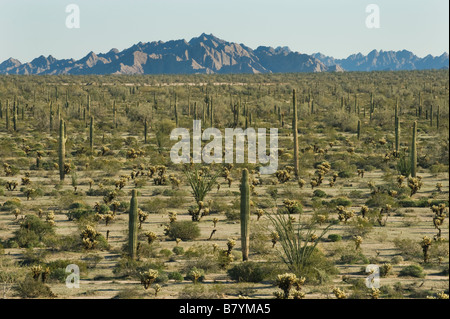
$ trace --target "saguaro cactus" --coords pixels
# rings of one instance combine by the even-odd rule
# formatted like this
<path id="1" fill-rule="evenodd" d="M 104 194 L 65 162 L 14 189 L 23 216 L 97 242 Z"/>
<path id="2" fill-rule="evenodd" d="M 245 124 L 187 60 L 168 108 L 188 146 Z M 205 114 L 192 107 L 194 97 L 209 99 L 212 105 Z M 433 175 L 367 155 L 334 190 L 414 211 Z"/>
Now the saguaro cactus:
<path id="1" fill-rule="evenodd" d="M 94 126 L 94 118 L 95 117 L 91 116 L 90 121 L 89 137 L 90 147 L 90 151 L 93 152 L 94 140 L 93 142 Z"/>
<path id="2" fill-rule="evenodd" d="M 361 122 L 362 121 L 358 120 L 357 129 L 357 139 L 360 140 L 361 130 Z"/>
<path id="3" fill-rule="evenodd" d="M 133 259 L 135 259 L 137 255 L 137 248 L 138 226 L 138 211 L 137 192 L 133 189 L 131 193 L 132 197 L 130 202 L 129 219 L 129 235 L 128 248 L 129 256 Z"/>
<path id="4" fill-rule="evenodd" d="M 176 127 L 178 127 L 179 121 L 178 117 L 177 102 L 177 96 L 175 93 L 174 100 L 174 111 L 175 121 Z"/>
<path id="5" fill-rule="evenodd" d="M 144 144 L 147 144 L 148 127 L 148 123 L 147 118 L 145 118 L 144 123 Z"/>
<path id="6" fill-rule="evenodd" d="M 293 93 L 293 120 L 292 124 L 294 143 L 294 171 L 296 176 L 298 177 L 299 173 L 299 160 L 298 135 L 298 121 L 297 116 L 298 118 L 297 111 L 297 105 L 296 92 L 294 88 Z"/>
<path id="7" fill-rule="evenodd" d="M 6 130 L 9 130 L 10 125 L 9 118 L 9 102 L 8 100 L 6 105 L 5 112 L 5 116 L 6 126 Z"/>
<path id="8" fill-rule="evenodd" d="M 14 131 L 17 131 L 17 110 L 16 101 L 14 101 L 13 106 L 13 127 Z"/>
<path id="9" fill-rule="evenodd" d="M 59 158 L 59 164 L 58 162 L 60 175 L 60 180 L 63 181 L 65 177 L 65 145 L 66 141 L 65 128 L 65 124 L 63 120 L 61 118 L 60 122 L 59 133 L 59 146 L 58 150 Z"/>
<path id="10" fill-rule="evenodd" d="M 436 119 L 436 125 L 437 129 L 439 129 L 440 121 L 440 105 L 437 106 Z"/>
<path id="11" fill-rule="evenodd" d="M 411 168 L 410 173 L 412 177 L 416 177 L 417 159 L 417 147 L 416 143 L 417 143 L 416 137 L 417 133 L 417 121 L 415 121 L 413 125 L 412 135 L 411 150 L 411 161 L 410 159 Z"/>
<path id="12" fill-rule="evenodd" d="M 398 111 L 398 100 L 395 109 L 395 119 L 394 117 L 395 125 L 395 150 L 397 155 L 399 154 L 400 148 L 400 121 Z"/>
<path id="13" fill-rule="evenodd" d="M 242 178 L 240 187 L 241 195 L 240 212 L 241 234 L 241 241 L 243 260 L 244 261 L 248 260 L 249 250 L 249 244 L 250 240 L 249 233 L 250 204 L 250 196 L 249 175 L 247 169 L 243 169 L 242 174 Z"/>

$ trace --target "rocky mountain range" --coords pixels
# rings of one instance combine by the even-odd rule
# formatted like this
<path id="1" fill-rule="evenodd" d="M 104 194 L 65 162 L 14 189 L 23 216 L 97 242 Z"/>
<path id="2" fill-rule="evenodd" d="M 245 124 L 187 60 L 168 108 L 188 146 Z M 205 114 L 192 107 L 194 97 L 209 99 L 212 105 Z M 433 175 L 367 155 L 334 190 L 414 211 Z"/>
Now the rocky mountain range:
<path id="1" fill-rule="evenodd" d="M 80 60 L 68 59 L 57 60 L 51 55 L 47 57 L 41 56 L 27 63 L 22 63 L 12 57 L 0 64 L 0 74 L 47 74 L 51 75 L 64 74 L 84 75 L 93 74 L 185 74 L 270 73 L 326 72 L 357 71 L 401 70 L 441 69 L 449 69 L 449 57 L 447 53 L 437 57 L 429 55 L 423 58 L 419 58 L 409 51 L 372 51 L 366 57 L 360 53 L 352 55 L 345 59 L 337 59 L 318 53 L 310 55 L 292 51 L 287 47 L 280 47 L 276 48 L 261 46 L 254 50 L 244 45 L 225 41 L 212 35 L 203 34 L 190 40 L 177 40 L 165 42 L 160 41 L 135 44 L 131 47 L 122 51 L 115 49 L 103 54 L 90 53 Z"/>

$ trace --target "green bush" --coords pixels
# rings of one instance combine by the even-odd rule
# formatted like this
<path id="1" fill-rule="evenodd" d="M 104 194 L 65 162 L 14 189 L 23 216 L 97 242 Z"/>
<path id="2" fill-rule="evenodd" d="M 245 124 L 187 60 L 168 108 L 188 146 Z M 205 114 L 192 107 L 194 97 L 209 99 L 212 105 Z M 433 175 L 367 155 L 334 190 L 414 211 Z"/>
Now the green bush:
<path id="1" fill-rule="evenodd" d="M 22 298 L 51 298 L 56 297 L 52 292 L 50 288 L 39 280 L 34 280 L 31 276 L 27 276 L 24 281 L 19 283 L 16 288 L 17 294 Z"/>
<path id="2" fill-rule="evenodd" d="M 190 221 L 176 221 L 170 224 L 170 228 L 168 234 L 169 237 L 174 240 L 174 239 L 179 238 L 184 241 L 187 241 L 195 239 L 200 236 L 200 228 L 199 228 L 197 223 Z"/>
<path id="3" fill-rule="evenodd" d="M 183 281 L 184 277 L 178 272 L 172 272 L 168 274 L 168 278 L 179 282 Z"/>
<path id="4" fill-rule="evenodd" d="M 328 236 L 328 240 L 329 240 L 333 242 L 337 242 L 342 240 L 342 236 L 338 234 L 331 234 L 329 235 Z"/>
<path id="5" fill-rule="evenodd" d="M 399 276 L 412 277 L 420 278 L 424 278 L 425 276 L 425 274 L 423 268 L 419 265 L 411 265 L 403 268 L 402 269 L 399 274 Z"/>
<path id="6" fill-rule="evenodd" d="M 345 197 L 339 197 L 334 199 L 333 199 L 327 203 L 326 201 L 323 201 L 323 205 L 328 205 L 326 206 L 332 207 L 341 206 L 348 207 L 352 205 L 352 201 L 349 199 Z"/>
<path id="7" fill-rule="evenodd" d="M 11 239 L 14 241 L 22 248 L 36 247 L 44 240 L 46 236 L 52 236 L 55 234 L 54 230 L 50 224 L 40 219 L 34 215 L 26 215 L 21 227 L 14 232 L 14 237 Z"/>
<path id="8" fill-rule="evenodd" d="M 179 246 L 175 246 L 172 250 L 172 252 L 176 254 L 177 255 L 183 255 L 184 253 L 184 248 Z"/>
<path id="9" fill-rule="evenodd" d="M 323 198 L 327 196 L 327 195 L 324 191 L 317 189 L 315 191 L 314 189 L 313 196 L 316 197 Z"/>
<path id="10" fill-rule="evenodd" d="M 257 283 L 263 281 L 268 275 L 265 270 L 262 264 L 254 262 L 248 261 L 236 265 L 229 269 L 227 272 L 231 279 L 240 282 L 252 282 Z"/>

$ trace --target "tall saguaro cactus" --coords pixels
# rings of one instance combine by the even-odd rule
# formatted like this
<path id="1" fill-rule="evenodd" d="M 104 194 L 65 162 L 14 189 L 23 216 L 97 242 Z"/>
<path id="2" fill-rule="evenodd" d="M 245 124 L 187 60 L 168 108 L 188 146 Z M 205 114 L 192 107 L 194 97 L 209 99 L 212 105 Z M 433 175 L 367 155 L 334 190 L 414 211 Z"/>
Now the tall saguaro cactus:
<path id="1" fill-rule="evenodd" d="M 362 121 L 358 120 L 357 127 L 357 139 L 360 140 L 361 132 L 361 122 Z"/>
<path id="2" fill-rule="evenodd" d="M 59 131 L 59 146 L 58 150 L 59 160 L 58 164 L 59 166 L 60 180 L 63 181 L 65 177 L 65 145 L 66 141 L 65 128 L 65 124 L 63 120 L 61 118 L 60 122 Z"/>
<path id="3" fill-rule="evenodd" d="M 93 141 L 94 133 L 94 118 L 95 117 L 91 116 L 90 121 L 89 138 L 90 151 L 93 152 L 94 144 L 94 139 Z"/>
<path id="4" fill-rule="evenodd" d="M 242 178 L 240 188 L 241 195 L 240 212 L 241 234 L 241 241 L 243 260 L 244 261 L 248 260 L 249 250 L 249 244 L 250 240 L 249 233 L 250 206 L 250 195 L 249 178 L 249 174 L 247 169 L 243 169 L 242 174 Z"/>
<path id="5" fill-rule="evenodd" d="M 10 125 L 9 118 L 9 101 L 7 101 L 6 108 L 5 107 L 5 112 L 6 130 L 9 130 Z"/>
<path id="6" fill-rule="evenodd" d="M 411 177 L 416 177 L 417 161 L 417 121 L 415 121 L 413 125 L 412 137 L 411 148 L 411 158 L 410 162 L 411 166 L 411 170 L 410 171 Z"/>
<path id="7" fill-rule="evenodd" d="M 397 155 L 399 154 L 400 148 L 400 121 L 399 117 L 398 100 L 395 109 L 395 119 L 394 117 L 395 125 L 395 150 Z"/>
<path id="8" fill-rule="evenodd" d="M 144 144 L 147 144 L 148 127 L 148 123 L 147 118 L 145 118 L 144 123 Z"/>
<path id="9" fill-rule="evenodd" d="M 134 188 L 131 193 L 132 196 L 130 201 L 129 220 L 129 231 L 128 250 L 129 256 L 133 259 L 135 259 L 137 255 L 137 248 L 138 226 L 138 210 L 137 193 Z"/>
<path id="10" fill-rule="evenodd" d="M 296 176 L 298 177 L 299 173 L 299 158 L 298 137 L 298 124 L 297 105 L 296 92 L 294 88 L 293 93 L 293 120 L 292 124 L 294 143 L 294 171 Z"/>

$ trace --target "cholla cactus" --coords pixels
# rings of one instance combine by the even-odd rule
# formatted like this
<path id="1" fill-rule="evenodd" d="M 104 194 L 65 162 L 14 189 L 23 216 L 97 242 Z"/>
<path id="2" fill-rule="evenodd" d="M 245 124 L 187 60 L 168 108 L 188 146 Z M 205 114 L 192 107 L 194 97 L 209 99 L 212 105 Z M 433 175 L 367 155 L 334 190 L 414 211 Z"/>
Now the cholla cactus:
<path id="1" fill-rule="evenodd" d="M 150 244 L 150 245 L 157 239 L 157 235 L 153 232 L 148 232 L 144 234 L 147 238 L 148 244 Z"/>
<path id="2" fill-rule="evenodd" d="M 418 192 L 421 188 L 422 186 L 422 182 L 420 177 L 418 176 L 416 177 L 412 177 L 408 179 L 408 186 L 411 190 L 411 192 L 410 196 L 412 196 Z"/>
<path id="3" fill-rule="evenodd" d="M 290 291 L 295 282 L 298 280 L 295 274 L 291 273 L 284 273 L 286 274 L 278 275 L 276 281 L 277 285 L 283 292 L 283 299 L 288 299 L 290 294 Z"/>
<path id="4" fill-rule="evenodd" d="M 346 210 L 345 207 L 340 205 L 336 207 L 338 215 L 338 218 L 339 220 L 344 222 L 345 223 L 354 216 L 354 212 L 352 211 Z"/>
<path id="5" fill-rule="evenodd" d="M 46 221 L 49 225 L 53 226 L 55 225 L 54 216 L 55 218 L 54 213 L 55 212 L 51 211 L 47 213 L 46 217 Z"/>
<path id="6" fill-rule="evenodd" d="M 332 291 L 333 293 L 336 297 L 338 299 L 346 299 L 347 297 L 346 293 L 342 290 L 341 289 L 336 287 L 335 289 L 334 287 Z"/>
<path id="7" fill-rule="evenodd" d="M 420 243 L 420 244 L 423 250 L 424 259 L 424 263 L 427 263 L 429 259 L 428 251 L 432 243 L 432 239 L 426 236 L 425 235 Z"/>
<path id="8" fill-rule="evenodd" d="M 195 284 L 197 284 L 198 279 L 202 276 L 202 272 L 196 269 L 195 269 L 190 272 L 190 273 L 192 280 L 195 286 Z"/>
<path id="9" fill-rule="evenodd" d="M 101 235 L 96 231 L 94 227 L 87 225 L 83 231 L 82 231 L 80 236 L 82 240 L 82 243 L 85 249 L 94 249 L 98 242 L 96 239 Z"/>
<path id="10" fill-rule="evenodd" d="M 289 214 L 294 214 L 299 213 L 301 212 L 299 203 L 295 200 L 291 200 L 287 199 L 283 201 L 283 204 L 285 208 Z"/>
<path id="11" fill-rule="evenodd" d="M 383 208 L 381 208 L 379 213 L 377 217 L 377 222 L 378 222 L 380 226 L 385 226 L 388 218 L 390 214 L 392 207 L 390 204 L 386 204 Z M 385 216 L 384 219 L 383 221 L 383 216 Z"/>
<path id="12" fill-rule="evenodd" d="M 397 191 L 393 190 L 389 190 L 388 193 L 391 197 L 397 197 L 398 193 Z"/>
<path id="13" fill-rule="evenodd" d="M 272 248 L 274 248 L 274 247 L 280 238 L 279 234 L 275 231 L 273 231 L 270 235 L 271 240 L 272 244 Z"/>
<path id="14" fill-rule="evenodd" d="M 379 299 L 380 294 L 380 290 L 376 288 L 372 287 L 371 294 L 371 298 L 374 299 Z"/>
<path id="15" fill-rule="evenodd" d="M 171 182 L 173 190 L 174 189 L 180 188 L 179 187 L 181 183 L 181 180 L 177 178 L 176 178 L 174 174 L 170 174 L 169 177 L 169 181 Z"/>
<path id="16" fill-rule="evenodd" d="M 155 284 L 153 288 L 154 288 L 155 292 L 155 298 L 156 298 L 158 294 L 161 290 L 162 287 L 158 284 Z"/>
<path id="17" fill-rule="evenodd" d="M 140 209 L 138 209 L 139 228 L 140 229 L 142 229 L 142 225 L 147 219 L 149 215 L 149 213 L 145 212 Z"/>
<path id="18" fill-rule="evenodd" d="M 398 175 L 396 179 L 397 179 L 397 186 L 400 188 L 404 187 L 403 186 L 403 181 L 404 183 L 405 176 L 401 175 Z"/>
<path id="19" fill-rule="evenodd" d="M 177 213 L 175 212 L 170 212 L 168 213 L 169 217 L 169 222 L 172 223 L 176 221 L 177 219 Z"/>
<path id="20" fill-rule="evenodd" d="M 213 225 L 215 229 L 216 227 L 216 226 L 219 220 L 218 218 L 213 218 L 212 222 L 213 220 Z"/>
<path id="21" fill-rule="evenodd" d="M 256 213 L 257 217 L 257 221 L 261 220 L 260 219 L 264 214 L 264 210 L 260 209 L 256 209 L 255 215 Z"/>
<path id="22" fill-rule="evenodd" d="M 354 236 L 353 238 L 355 245 L 356 250 L 359 250 L 361 245 L 363 241 L 362 237 L 360 236 Z"/>
<path id="23" fill-rule="evenodd" d="M 15 218 L 16 221 L 18 217 L 19 216 L 21 211 L 20 210 L 19 208 L 15 208 L 12 212 L 14 214 Z"/>
<path id="24" fill-rule="evenodd" d="M 227 251 L 227 255 L 230 256 L 231 254 L 232 249 L 233 249 L 236 244 L 235 240 L 233 239 L 228 239 L 227 244 L 228 249 Z"/>
<path id="25" fill-rule="evenodd" d="M 306 182 L 302 179 L 299 179 L 298 182 L 299 187 L 302 188 L 303 188 Z"/>
<path id="26" fill-rule="evenodd" d="M 37 281 L 39 278 L 39 277 L 43 271 L 42 266 L 40 265 L 35 265 L 31 267 L 31 270 L 33 279 Z"/>
<path id="27" fill-rule="evenodd" d="M 385 263 L 380 266 L 380 275 L 383 277 L 387 277 L 392 270 L 392 265 L 389 263 Z"/>
<path id="28" fill-rule="evenodd" d="M 360 212 L 363 218 L 367 217 L 366 216 L 369 212 L 369 207 L 365 205 L 364 205 L 360 207 L 362 208 L 361 209 Z"/>
<path id="29" fill-rule="evenodd" d="M 357 171 L 358 177 L 364 178 L 362 177 L 364 177 L 364 173 L 365 173 L 364 169 L 358 169 Z"/>
<path id="30" fill-rule="evenodd" d="M 176 241 L 176 245 L 177 247 L 182 240 L 181 238 L 176 238 L 175 241 Z"/>
<path id="31" fill-rule="evenodd" d="M 434 205 L 430 208 L 434 214 L 433 221 L 434 226 L 438 231 L 437 238 L 441 238 L 441 227 L 443 224 L 447 216 L 446 209 L 447 209 L 445 204 L 441 202 L 438 206 Z"/>
<path id="32" fill-rule="evenodd" d="M 279 183 L 285 183 L 291 179 L 291 174 L 287 171 L 289 170 L 278 170 L 275 174 L 276 178 L 277 178 Z"/>
<path id="33" fill-rule="evenodd" d="M 158 270 L 150 269 L 148 271 L 144 272 L 140 272 L 139 276 L 140 276 L 141 283 L 146 290 L 148 289 L 157 278 L 159 274 Z"/>
<path id="34" fill-rule="evenodd" d="M 437 183 L 436 184 L 436 188 L 439 193 L 441 193 L 442 192 L 443 184 L 439 182 Z"/>

